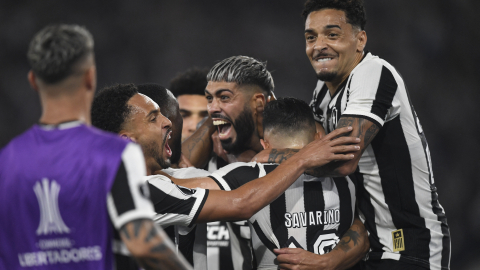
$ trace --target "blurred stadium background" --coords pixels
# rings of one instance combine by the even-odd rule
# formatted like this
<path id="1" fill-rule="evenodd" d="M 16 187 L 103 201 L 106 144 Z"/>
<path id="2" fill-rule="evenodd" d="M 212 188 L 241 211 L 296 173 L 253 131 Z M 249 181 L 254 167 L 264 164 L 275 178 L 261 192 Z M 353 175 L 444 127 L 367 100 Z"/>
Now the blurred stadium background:
<path id="1" fill-rule="evenodd" d="M 295 0 L 229 1 L 212 0 L 140 1 L 102 1 L 94 0 L 72 1 L 59 0 L 21 1 L 1 0 L 0 8 L 0 147 L 37 121 L 41 112 L 37 95 L 28 85 L 26 75 L 29 69 L 25 56 L 29 41 L 35 33 L 49 23 L 74 23 L 86 26 L 94 36 L 98 74 L 98 89 L 114 83 L 139 83 L 154 82 L 167 86 L 172 77 L 192 66 L 210 67 L 218 61 L 233 55 L 248 55 L 267 62 L 275 81 L 277 96 L 293 96 L 309 101 L 316 82 L 315 75 L 305 54 L 303 30 L 304 26 L 301 14 L 304 1 Z M 368 50 L 392 63 L 403 76 L 429 142 L 440 201 L 446 211 L 452 238 L 452 269 L 480 269 L 480 183 L 477 171 L 480 167 L 478 131 L 480 122 L 480 94 L 479 83 L 480 61 L 479 0 L 404 0 L 400 1 L 366 0 L 367 20 Z"/>

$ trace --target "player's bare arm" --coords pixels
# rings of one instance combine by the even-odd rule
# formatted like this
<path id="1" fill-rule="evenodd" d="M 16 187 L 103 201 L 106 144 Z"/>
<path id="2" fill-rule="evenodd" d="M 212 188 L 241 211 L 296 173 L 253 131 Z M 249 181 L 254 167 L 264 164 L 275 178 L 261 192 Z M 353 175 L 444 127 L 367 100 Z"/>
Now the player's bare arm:
<path id="1" fill-rule="evenodd" d="M 191 163 L 194 167 L 201 168 L 205 166 L 208 161 L 210 154 L 212 150 L 212 143 L 211 136 L 216 130 L 211 118 L 209 116 L 208 119 L 187 139 L 182 143 L 182 153 Z"/>
<path id="2" fill-rule="evenodd" d="M 341 117 L 338 123 L 336 128 L 338 129 L 343 127 L 350 126 L 353 128 L 350 136 L 356 137 L 360 139 L 360 154 L 355 157 L 354 159 L 347 161 L 336 162 L 328 164 L 326 166 L 315 168 L 311 173 L 316 176 L 338 176 L 336 177 L 346 176 L 353 173 L 356 169 L 361 156 L 365 150 L 374 138 L 381 128 L 371 121 L 364 118 L 346 116 L 348 117 Z"/>
<path id="3" fill-rule="evenodd" d="M 280 269 L 346 269 L 353 266 L 364 257 L 370 246 L 368 238 L 368 234 L 362 222 L 357 218 L 355 218 L 354 222 L 348 231 L 343 236 L 335 248 L 330 252 L 324 255 L 320 255 L 298 248 L 285 248 L 274 250 L 276 254 Z"/>
<path id="4" fill-rule="evenodd" d="M 197 220 L 197 223 L 207 222 L 217 220 L 242 220 L 247 219 L 274 200 L 288 188 L 306 169 L 324 165 L 334 160 L 352 160 L 357 154 L 351 154 L 359 150 L 359 146 L 355 145 L 350 145 L 358 142 L 358 138 L 352 137 L 345 137 L 335 138 L 342 134 L 347 133 L 351 131 L 352 127 L 345 127 L 336 130 L 323 138 L 315 140 L 302 149 L 296 154 L 278 166 L 275 170 L 263 177 L 247 183 L 232 191 L 218 191 L 212 190 Z"/>
<path id="5" fill-rule="evenodd" d="M 155 226 L 152 220 L 144 219 L 140 219 L 129 222 L 120 228 L 120 235 L 123 241 L 130 252 L 137 260 L 142 268 L 147 269 L 176 269 L 180 270 L 187 269 L 192 269 L 185 260 L 176 253 L 173 249 L 174 248 L 173 244 L 168 242 L 169 240 L 166 234 Z"/>
<path id="6" fill-rule="evenodd" d="M 352 173 L 356 170 L 361 155 L 368 146 L 379 131 L 380 129 L 377 125 L 367 119 L 356 117 L 341 117 L 337 125 L 337 129 L 344 127 L 350 126 L 354 129 L 348 136 L 359 138 L 360 154 L 356 155 L 354 159 L 347 161 L 343 161 L 333 162 L 321 167 L 318 167 L 312 170 L 308 170 L 307 173 L 320 177 L 324 177 L 328 176 L 333 177 L 337 177 L 346 176 Z M 254 157 L 254 161 L 261 162 L 279 163 L 286 157 L 290 156 L 296 153 L 299 150 L 291 149 L 273 149 L 271 150 L 264 150 Z"/>

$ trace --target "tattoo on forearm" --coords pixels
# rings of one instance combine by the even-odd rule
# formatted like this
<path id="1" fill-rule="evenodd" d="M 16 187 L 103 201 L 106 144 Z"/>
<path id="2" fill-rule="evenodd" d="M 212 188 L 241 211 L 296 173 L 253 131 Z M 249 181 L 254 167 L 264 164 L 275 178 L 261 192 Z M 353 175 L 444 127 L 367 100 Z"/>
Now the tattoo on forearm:
<path id="1" fill-rule="evenodd" d="M 372 124 L 372 125 L 365 133 L 364 144 L 366 145 L 370 144 L 370 143 L 378 132 L 379 132 L 379 128 L 376 124 Z"/>
<path id="2" fill-rule="evenodd" d="M 341 240 L 335 248 L 336 248 L 343 250 L 346 254 L 352 247 L 348 244 L 351 242 L 353 242 L 353 246 L 355 246 L 358 244 L 360 237 L 359 233 L 350 229 L 344 234 L 344 235 Z"/>
<path id="3" fill-rule="evenodd" d="M 294 149 L 281 149 L 283 150 L 272 149 L 269 155 L 268 160 L 269 163 L 279 163 L 279 164 L 286 160 L 299 151 L 300 150 Z"/>
<path id="4" fill-rule="evenodd" d="M 142 268 L 147 269 L 187 269 L 187 267 L 174 252 L 172 248 L 167 243 L 168 240 L 163 238 L 159 233 L 152 220 L 140 219 L 128 223 L 120 229 L 120 232 L 123 237 L 123 241 L 131 248 L 146 249 L 150 251 L 144 256 L 136 258 Z"/>
<path id="5" fill-rule="evenodd" d="M 379 128 L 376 124 L 372 123 L 370 127 L 366 129 L 369 124 L 370 121 L 367 120 L 363 118 L 353 117 L 342 117 L 337 124 L 336 128 L 346 127 L 347 126 L 357 126 L 358 128 L 352 132 L 351 136 L 355 136 L 355 137 L 363 139 L 364 144 L 365 146 L 369 144 L 373 139 L 378 132 Z"/>
<path id="6" fill-rule="evenodd" d="M 188 152 L 187 154 L 187 158 L 191 158 L 191 155 L 194 149 L 196 148 L 197 144 L 201 142 L 203 144 L 205 144 L 205 140 L 204 135 L 208 132 L 208 128 L 204 128 L 199 131 L 200 133 L 195 135 L 189 143 L 187 147 Z M 209 140 L 208 136 L 206 139 Z"/>

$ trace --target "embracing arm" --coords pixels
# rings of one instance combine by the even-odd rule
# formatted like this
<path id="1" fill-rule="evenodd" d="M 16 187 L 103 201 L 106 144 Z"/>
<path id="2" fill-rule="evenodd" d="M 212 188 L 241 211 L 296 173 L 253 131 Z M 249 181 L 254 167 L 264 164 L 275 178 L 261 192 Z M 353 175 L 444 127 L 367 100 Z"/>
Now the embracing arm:
<path id="1" fill-rule="evenodd" d="M 215 132 L 215 127 L 211 118 L 209 117 L 192 135 L 182 143 L 182 153 L 191 163 L 195 167 L 199 168 L 203 168 L 207 163 L 213 146 L 212 145 L 211 135 Z"/>
<path id="2" fill-rule="evenodd" d="M 352 174 L 356 169 L 361 156 L 364 150 L 366 149 L 380 129 L 376 124 L 366 119 L 357 117 L 349 117 L 341 117 L 337 125 L 337 130 L 343 127 L 351 126 L 353 128 L 352 132 L 347 136 L 352 136 L 360 139 L 359 145 L 360 147 L 360 153 L 355 155 L 356 156 L 352 160 L 331 162 L 323 166 L 308 170 L 307 173 L 320 177 L 343 177 Z M 253 161 L 262 162 L 278 163 L 296 153 L 299 150 L 291 149 L 273 149 L 271 150 L 264 150 L 254 157 Z"/>
<path id="3" fill-rule="evenodd" d="M 247 183 L 232 191 L 211 191 L 199 216 L 197 221 L 199 223 L 217 220 L 240 220 L 247 219 L 274 200 L 288 188 L 306 169 L 323 165 L 333 160 L 349 160 L 356 156 L 352 152 L 358 151 L 358 145 L 348 145 L 358 142 L 357 138 L 349 137 L 334 138 L 351 130 L 350 126 L 335 131 L 321 139 L 317 139 L 302 149 L 296 154 L 278 166 L 275 170 L 263 177 Z"/>
<path id="4" fill-rule="evenodd" d="M 343 236 L 335 248 L 330 252 L 324 255 L 320 255 L 298 248 L 285 248 L 274 250 L 277 255 L 280 269 L 346 269 L 353 266 L 364 257 L 370 247 L 368 235 L 363 223 L 356 217 L 351 227 Z"/>

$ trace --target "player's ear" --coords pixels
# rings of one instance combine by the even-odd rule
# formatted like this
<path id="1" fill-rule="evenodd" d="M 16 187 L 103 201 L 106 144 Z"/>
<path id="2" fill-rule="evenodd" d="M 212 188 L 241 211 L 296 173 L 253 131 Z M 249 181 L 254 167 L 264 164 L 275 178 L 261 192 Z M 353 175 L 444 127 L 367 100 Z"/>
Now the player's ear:
<path id="1" fill-rule="evenodd" d="M 120 137 L 124 138 L 124 139 L 132 141 L 132 142 L 136 142 L 136 140 L 133 135 L 133 134 L 130 133 L 130 132 L 123 130 L 119 132 Z"/>
<path id="2" fill-rule="evenodd" d="M 89 67 L 85 73 L 84 78 L 84 83 L 87 89 L 90 90 L 95 90 L 96 88 L 96 84 L 97 80 L 96 75 L 96 69 L 95 65 L 93 65 Z"/>
<path id="3" fill-rule="evenodd" d="M 357 50 L 358 52 L 362 52 L 364 49 L 366 45 L 367 41 L 367 35 L 365 31 L 363 30 L 361 30 L 357 35 L 358 42 L 357 43 Z"/>
<path id="4" fill-rule="evenodd" d="M 38 92 L 38 86 L 36 81 L 36 77 L 33 71 L 31 69 L 28 73 L 27 77 L 30 84 L 33 89 Z"/>
<path id="5" fill-rule="evenodd" d="M 269 149 L 270 147 L 270 145 L 268 141 L 264 139 L 260 139 L 260 142 L 264 149 Z"/>

